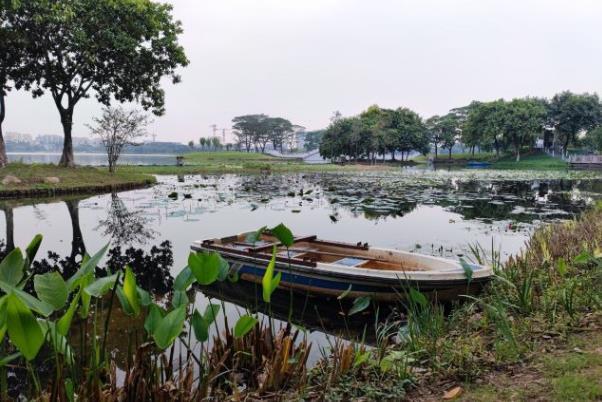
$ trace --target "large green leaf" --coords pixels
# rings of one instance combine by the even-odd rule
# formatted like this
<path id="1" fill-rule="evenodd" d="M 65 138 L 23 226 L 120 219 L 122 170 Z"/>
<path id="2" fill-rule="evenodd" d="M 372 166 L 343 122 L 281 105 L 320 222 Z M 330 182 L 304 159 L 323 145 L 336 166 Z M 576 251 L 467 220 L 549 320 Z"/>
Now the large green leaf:
<path id="1" fill-rule="evenodd" d="M 153 333 L 153 338 L 158 347 L 163 350 L 169 347 L 179 335 L 181 333 L 186 316 L 186 306 L 183 305 L 173 310 L 160 320 Z"/>
<path id="2" fill-rule="evenodd" d="M 14 293 L 10 293 L 6 301 L 8 328 L 7 328 L 10 340 L 27 360 L 31 360 L 36 357 L 44 341 L 44 334 L 37 320 L 29 308 Z"/>
<path id="3" fill-rule="evenodd" d="M 53 306 L 45 302 L 39 300 L 33 296 L 27 293 L 22 290 L 8 284 L 0 281 L 0 287 L 6 294 L 12 293 L 15 295 L 31 309 L 36 312 L 44 316 L 47 317 L 54 311 Z"/>
<path id="4" fill-rule="evenodd" d="M 34 276 L 34 288 L 39 299 L 53 306 L 55 310 L 63 308 L 69 295 L 69 291 L 66 283 L 58 272 L 49 272 L 44 274 Z"/>
<path id="5" fill-rule="evenodd" d="M 124 278 L 123 287 L 123 292 L 128 301 L 129 304 L 133 311 L 136 316 L 139 314 L 141 309 L 140 304 L 135 277 L 130 267 L 126 266 L 125 274 Z"/>
<path id="6" fill-rule="evenodd" d="M 24 262 L 23 255 L 20 248 L 14 248 L 0 263 L 0 281 L 12 286 L 17 286 L 23 277 L 23 272 Z"/>
<path id="7" fill-rule="evenodd" d="M 91 273 L 93 274 L 95 269 L 107 251 L 109 246 L 108 242 L 104 247 L 91 257 L 89 258 L 85 258 L 81 265 L 79 269 L 67 282 L 70 289 L 72 290 L 79 284 L 78 281 L 83 277 Z"/>
<path id="8" fill-rule="evenodd" d="M 77 282 L 79 284 L 81 301 L 81 306 L 79 310 L 79 316 L 84 319 L 88 317 L 91 301 L 91 296 L 87 293 L 82 290 L 94 282 L 95 276 L 94 269 L 81 277 Z"/>
<path id="9" fill-rule="evenodd" d="M 286 247 L 291 247 L 294 242 L 294 238 L 292 233 L 290 229 L 282 223 L 271 229 L 271 233 Z"/>
<path id="10" fill-rule="evenodd" d="M 26 256 L 26 262 L 24 267 L 25 269 L 29 269 L 29 267 L 35 258 L 35 257 L 40 246 L 43 238 L 41 234 L 36 234 L 29 244 L 26 248 L 25 252 Z"/>
<path id="11" fill-rule="evenodd" d="M 173 292 L 172 301 L 172 306 L 175 308 L 179 307 L 183 305 L 187 305 L 189 302 L 189 300 L 186 292 L 181 290 L 177 290 Z"/>
<path id="12" fill-rule="evenodd" d="M 219 254 L 213 252 L 209 253 L 201 252 L 189 253 L 188 265 L 198 283 L 202 285 L 209 285 L 213 283 L 218 279 L 222 265 Z"/>
<path id="13" fill-rule="evenodd" d="M 117 279 L 119 274 L 114 274 L 109 276 L 97 279 L 92 283 L 90 285 L 86 286 L 84 290 L 87 294 L 98 298 L 103 296 L 112 289 Z"/>
<path id="14" fill-rule="evenodd" d="M 240 338 L 244 336 L 253 329 L 253 327 L 259 322 L 256 318 L 250 315 L 244 315 L 240 317 L 235 325 L 234 331 L 234 335 L 236 338 Z"/>
<path id="15" fill-rule="evenodd" d="M 179 290 L 186 291 L 190 285 L 195 281 L 195 277 L 193 276 L 192 272 L 187 265 L 176 277 L 174 281 L 174 285 L 173 286 L 174 290 Z"/>
<path id="16" fill-rule="evenodd" d="M 124 312 L 128 315 L 132 316 L 136 314 L 134 310 L 129 303 L 129 302 L 123 290 L 123 286 L 118 286 L 116 289 L 116 294 Z"/>
<path id="17" fill-rule="evenodd" d="M 425 295 L 419 291 L 413 288 L 410 288 L 409 295 L 410 302 L 411 302 L 423 308 L 427 306 L 428 302 L 428 301 Z"/>
<path id="18" fill-rule="evenodd" d="M 267 267 L 262 280 L 263 299 L 265 303 L 270 303 L 272 293 L 275 291 L 279 284 L 281 279 L 281 272 L 279 272 L 274 276 L 275 263 L 276 253 L 277 248 L 274 245 L 271 259 Z"/>
<path id="19" fill-rule="evenodd" d="M 245 239 L 246 242 L 254 244 L 260 240 L 262 234 L 266 231 L 267 227 L 263 226 L 258 230 L 257 231 L 248 233 Z"/>
<path id="20" fill-rule="evenodd" d="M 163 318 L 164 317 L 164 313 L 162 309 L 154 303 L 152 303 L 149 308 L 148 314 L 145 320 L 144 327 L 148 334 L 152 335 Z"/>
<path id="21" fill-rule="evenodd" d="M 81 289 L 72 300 L 67 310 L 61 318 L 57 322 L 56 327 L 57 325 L 57 330 L 61 335 L 66 336 L 69 331 L 73 317 L 77 309 L 80 298 Z"/>
<path id="22" fill-rule="evenodd" d="M 203 342 L 207 341 L 209 337 L 209 327 L 214 321 L 220 309 L 220 304 L 209 304 L 206 308 L 205 312 L 202 316 L 195 308 L 191 321 L 195 336 L 198 341 Z"/>

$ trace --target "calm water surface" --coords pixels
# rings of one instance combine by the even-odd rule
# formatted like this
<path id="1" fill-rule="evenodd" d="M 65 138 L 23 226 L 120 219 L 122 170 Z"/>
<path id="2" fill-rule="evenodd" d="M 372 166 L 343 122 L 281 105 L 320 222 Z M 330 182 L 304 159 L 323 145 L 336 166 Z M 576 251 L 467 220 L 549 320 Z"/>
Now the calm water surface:
<path id="1" fill-rule="evenodd" d="M 171 242 L 174 263 L 168 267 L 174 277 L 186 264 L 190 244 L 195 240 L 224 236 L 284 222 L 296 235 L 315 234 L 322 238 L 353 242 L 367 242 L 372 245 L 456 258 L 466 254 L 469 246 L 478 242 L 488 249 L 493 245 L 505 258 L 519 251 L 534 229 L 543 223 L 572 218 L 594 201 L 602 197 L 602 181 L 596 178 L 565 178 L 516 172 L 502 174 L 470 171 L 438 172 L 420 172 L 409 170 L 396 174 L 349 175 L 345 174 L 224 175 L 158 176 L 159 184 L 151 188 L 83 198 L 56 199 L 36 202 L 6 201 L 1 204 L 6 219 L 0 221 L 0 230 L 6 242 L 23 247 L 37 233 L 43 233 L 44 239 L 38 258 L 46 258 L 51 251 L 57 259 L 96 251 L 109 241 L 123 250 L 130 247 L 143 253 L 167 240 Z M 309 339 L 324 345 L 327 332 L 337 333 L 342 325 L 341 315 L 326 311 L 317 313 L 311 304 L 297 319 L 309 328 L 323 328 L 310 333 Z M 204 290 L 205 295 L 222 299 L 231 323 L 244 309 L 238 305 L 253 305 L 254 288 L 247 286 Z M 208 300 L 199 293 L 195 302 L 202 311 Z M 166 276 L 164 272 L 151 277 L 150 281 L 159 281 Z M 282 305 L 288 308 L 288 298 Z"/>

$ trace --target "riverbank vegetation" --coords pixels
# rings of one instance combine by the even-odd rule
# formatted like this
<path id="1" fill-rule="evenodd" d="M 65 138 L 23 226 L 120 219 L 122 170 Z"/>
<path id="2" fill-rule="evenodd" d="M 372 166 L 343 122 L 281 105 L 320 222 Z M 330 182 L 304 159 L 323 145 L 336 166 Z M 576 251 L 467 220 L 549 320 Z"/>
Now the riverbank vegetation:
<path id="1" fill-rule="evenodd" d="M 157 181 L 154 176 L 142 173 L 122 170 L 118 170 L 112 175 L 107 168 L 87 167 L 77 167 L 73 169 L 69 169 L 49 164 L 36 164 L 10 163 L 1 171 L 0 180 L 0 198 L 31 197 L 78 193 L 97 193 L 138 188 L 153 184 Z"/>
<path id="2" fill-rule="evenodd" d="M 306 330 L 292 322 L 279 324 L 269 316 L 271 297 L 279 283 L 281 275 L 268 267 L 262 285 L 261 303 L 267 304 L 267 316 L 244 310 L 235 322 L 227 322 L 221 302 L 212 299 L 199 311 L 193 303 L 198 287 L 226 281 L 236 286 L 237 278 L 228 274 L 227 264 L 217 254 L 191 253 L 187 265 L 174 280 L 168 300 L 156 300 L 140 284 L 140 280 L 130 268 L 118 266 L 101 275 L 96 269 L 107 248 L 85 259 L 74 273 L 64 276 L 59 272 L 31 273 L 30 267 L 41 240 L 38 236 L 23 252 L 15 248 L 0 264 L 0 334 L 3 338 L 0 359 L 1 378 L 20 378 L 20 388 L 9 390 L 6 382 L 0 382 L 2 397 L 22 391 L 29 397 L 56 400 L 201 400 L 208 397 L 223 399 L 350 400 L 354 399 L 413 400 L 464 397 L 468 400 L 486 400 L 500 396 L 552 400 L 598 400 L 602 395 L 600 379 L 602 338 L 602 207 L 590 210 L 577 220 L 545 226 L 536 231 L 523 252 L 502 264 L 496 251 L 474 245 L 471 258 L 476 262 L 492 264 L 497 274 L 482 295 L 445 308 L 426 298 L 417 288 L 409 291 L 399 310 L 385 322 L 375 321 L 375 343 L 333 341 L 313 368 L 306 364 L 311 346 Z M 143 324 L 125 330 L 122 337 L 128 341 L 127 353 L 119 361 L 106 345 L 112 316 Z M 378 314 L 366 303 L 354 302 L 352 309 L 342 308 L 341 319 L 345 320 L 352 314 Z M 271 229 L 284 245 L 291 243 L 292 235 L 282 224 Z"/>

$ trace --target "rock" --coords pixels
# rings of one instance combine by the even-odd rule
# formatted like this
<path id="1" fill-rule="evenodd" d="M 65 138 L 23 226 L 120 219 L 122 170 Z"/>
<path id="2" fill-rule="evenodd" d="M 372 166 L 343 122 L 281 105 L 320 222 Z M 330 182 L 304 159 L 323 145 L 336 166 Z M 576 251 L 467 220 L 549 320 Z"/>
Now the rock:
<path id="1" fill-rule="evenodd" d="M 445 400 L 450 400 L 458 398 L 461 394 L 462 394 L 463 390 L 461 387 L 457 386 L 453 388 L 444 393 L 443 398 Z"/>
<path id="2" fill-rule="evenodd" d="M 19 184 L 23 182 L 17 177 L 12 175 L 11 175 L 6 175 L 2 181 L 2 184 L 4 185 Z"/>
<path id="3" fill-rule="evenodd" d="M 56 184 L 60 183 L 60 179 L 57 177 L 45 177 L 44 179 L 44 183 L 51 184 Z"/>

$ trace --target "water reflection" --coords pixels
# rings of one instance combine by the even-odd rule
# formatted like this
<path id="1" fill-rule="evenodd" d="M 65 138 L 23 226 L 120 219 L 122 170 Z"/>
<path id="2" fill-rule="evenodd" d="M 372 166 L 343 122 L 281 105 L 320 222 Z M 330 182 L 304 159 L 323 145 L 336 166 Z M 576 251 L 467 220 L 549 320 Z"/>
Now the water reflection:
<path id="1" fill-rule="evenodd" d="M 106 218 L 100 220 L 96 230 L 102 230 L 102 235 L 107 238 L 118 244 L 144 244 L 155 237 L 156 232 L 147 226 L 151 219 L 143 215 L 142 211 L 130 211 L 117 193 L 112 193 L 109 206 L 107 210 Z"/>

